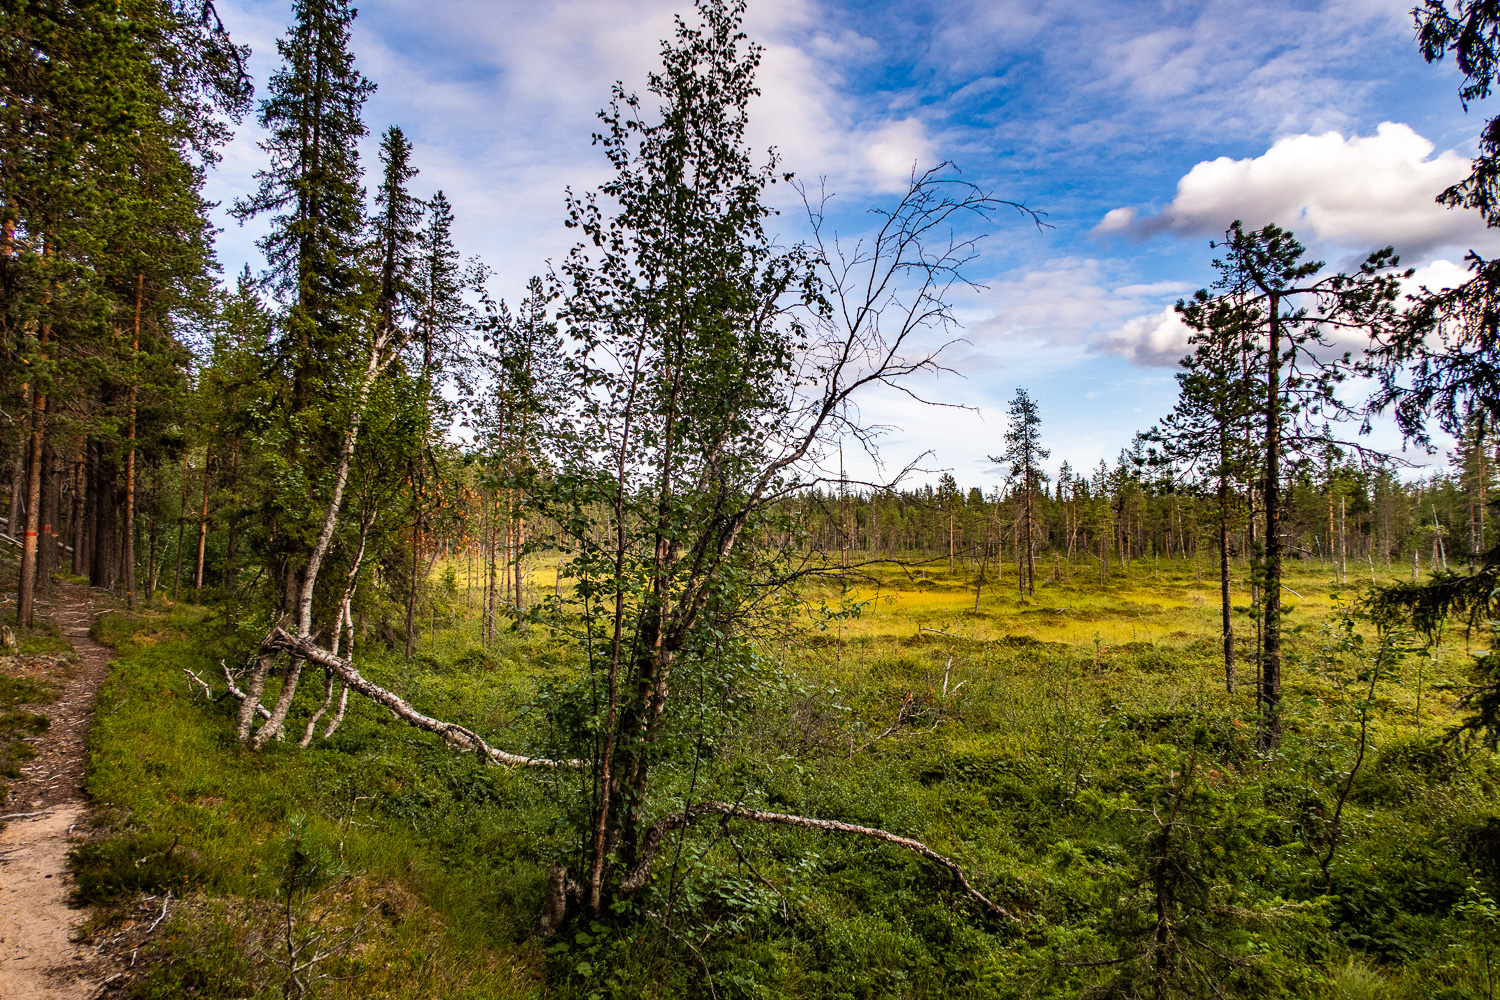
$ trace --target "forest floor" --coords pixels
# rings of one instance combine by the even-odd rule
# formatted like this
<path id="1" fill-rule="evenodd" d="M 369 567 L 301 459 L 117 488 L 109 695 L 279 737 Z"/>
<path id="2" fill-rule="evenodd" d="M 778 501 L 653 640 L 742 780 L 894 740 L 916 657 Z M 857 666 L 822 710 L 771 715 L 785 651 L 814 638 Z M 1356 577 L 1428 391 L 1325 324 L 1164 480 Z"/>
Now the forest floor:
<path id="1" fill-rule="evenodd" d="M 85 785 L 87 735 L 93 719 L 96 695 L 108 672 L 111 651 L 89 637 L 96 614 L 88 588 L 71 584 L 59 586 L 42 610 L 59 638 L 72 648 L 72 655 L 22 652 L 0 663 L 0 672 L 10 683 L 6 690 L 37 701 L 6 706 L 5 720 L 38 734 L 25 740 L 27 761 L 12 769 L 20 777 L 10 785 L 0 835 L 0 997 L 10 1000 L 71 1000 L 95 997 L 114 972 L 112 959 L 80 939 L 88 911 L 71 903 L 72 882 L 67 857 L 89 805 Z"/>

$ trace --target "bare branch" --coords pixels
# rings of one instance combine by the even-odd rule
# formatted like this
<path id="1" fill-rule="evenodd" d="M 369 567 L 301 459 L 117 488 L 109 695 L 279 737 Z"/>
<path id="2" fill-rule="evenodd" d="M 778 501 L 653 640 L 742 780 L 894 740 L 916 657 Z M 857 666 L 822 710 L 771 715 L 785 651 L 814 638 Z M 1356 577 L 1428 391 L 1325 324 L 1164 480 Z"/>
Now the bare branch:
<path id="1" fill-rule="evenodd" d="M 459 725 L 431 718 L 419 712 L 402 698 L 364 678 L 351 663 L 314 644 L 304 637 L 292 635 L 278 626 L 262 641 L 262 653 L 283 650 L 324 667 L 341 677 L 349 687 L 391 710 L 399 718 L 423 730 L 437 734 L 451 745 L 462 750 L 480 752 L 488 762 L 513 766 L 553 768 L 583 768 L 587 762 L 580 760 L 562 760 L 516 755 L 491 747 L 473 731 Z"/>
<path id="2" fill-rule="evenodd" d="M 640 860 L 636 867 L 621 883 L 621 892 L 628 895 L 642 888 L 650 876 L 651 867 L 665 832 L 684 827 L 705 814 L 721 814 L 729 818 L 739 817 L 762 823 L 856 835 L 885 842 L 914 852 L 948 869 L 961 889 L 978 902 L 991 914 L 1019 922 L 1019 918 L 981 893 L 971 885 L 961 867 L 953 860 L 931 849 L 921 842 L 880 829 L 837 821 L 762 811 L 726 802 L 706 801 L 692 805 L 688 810 L 663 817 L 648 830 L 641 848 Z"/>

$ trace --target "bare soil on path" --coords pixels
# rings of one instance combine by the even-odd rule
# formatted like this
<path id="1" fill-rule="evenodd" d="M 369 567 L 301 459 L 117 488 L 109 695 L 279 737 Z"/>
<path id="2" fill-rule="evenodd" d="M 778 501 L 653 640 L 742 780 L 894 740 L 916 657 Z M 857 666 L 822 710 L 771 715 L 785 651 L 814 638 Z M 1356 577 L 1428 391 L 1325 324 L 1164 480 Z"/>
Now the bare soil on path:
<path id="1" fill-rule="evenodd" d="M 115 970 L 111 959 L 76 939 L 88 911 L 70 905 L 71 882 L 66 861 L 75 828 L 80 826 L 89 803 L 84 785 L 86 741 L 98 690 L 106 676 L 112 651 L 88 637 L 96 616 L 88 587 L 58 584 L 47 604 L 37 603 L 75 650 L 77 660 L 54 678 L 61 683 L 61 693 L 54 703 L 26 709 L 49 717 L 49 729 L 35 741 L 36 756 L 20 768 L 23 778 L 11 784 L 11 795 L 0 814 L 11 816 L 0 835 L 0 998 L 7 1000 L 87 1000 L 98 995 Z"/>

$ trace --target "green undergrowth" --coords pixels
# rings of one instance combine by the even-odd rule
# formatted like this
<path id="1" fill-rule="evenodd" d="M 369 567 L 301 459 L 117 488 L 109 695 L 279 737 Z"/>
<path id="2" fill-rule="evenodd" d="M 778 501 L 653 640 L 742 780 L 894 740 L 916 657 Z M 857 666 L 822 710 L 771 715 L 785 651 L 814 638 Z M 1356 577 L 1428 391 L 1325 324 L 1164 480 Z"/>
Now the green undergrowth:
<path id="1" fill-rule="evenodd" d="M 0 671 L 0 808 L 8 804 L 10 791 L 5 779 L 18 779 L 21 775 L 20 766 L 36 755 L 30 741 L 47 731 L 49 721 L 45 715 L 29 711 L 20 706 L 35 706 L 53 702 L 57 697 L 57 686 L 48 679 L 29 676 L 14 676 Z"/>
<path id="2" fill-rule="evenodd" d="M 229 652 L 216 646 L 194 611 L 104 616 L 95 634 L 118 645 L 119 659 L 99 695 L 97 719 L 90 735 L 90 788 L 99 803 L 95 836 L 72 854 L 79 898 L 104 905 L 102 921 L 141 893 L 172 893 L 199 900 L 148 946 L 153 971 L 132 986 L 139 997 L 282 995 L 276 961 L 244 943 L 273 936 L 279 871 L 271 862 L 294 816 L 306 816 L 308 838 L 337 854 L 352 876 L 340 919 L 355 920 L 363 907 L 376 907 L 322 993 L 329 996 L 522 997 L 535 995 L 538 949 L 529 941 L 546 875 L 540 850 L 550 820 L 536 789 L 523 777 L 450 752 L 433 738 L 399 725 L 356 698 L 335 737 L 303 751 L 291 739 L 251 754 L 233 741 L 233 700 L 210 702 L 188 686 L 184 667 L 224 689 L 218 661 Z M 408 689 L 417 681 L 409 676 L 380 679 Z"/>
<path id="3" fill-rule="evenodd" d="M 557 820 L 571 797 L 545 776 L 487 767 L 357 699 L 335 737 L 298 749 L 303 723 L 323 696 L 321 676 L 305 680 L 286 740 L 253 754 L 233 741 L 233 700 L 207 701 L 183 673 L 187 667 L 222 692 L 221 658 L 233 668 L 248 647 L 203 612 L 184 609 L 104 616 L 95 633 L 120 649 L 91 736 L 91 788 L 100 805 L 96 835 L 73 855 L 80 896 L 100 905 L 99 929 L 167 890 L 186 901 L 141 950 L 149 972 L 130 985 L 137 997 L 280 995 L 276 929 L 295 852 L 324 858 L 325 882 L 305 888 L 300 911 L 361 932 L 328 965 L 320 996 L 929 998 L 1165 996 L 1480 998 L 1500 971 L 1500 765 L 1491 753 L 1441 741 L 1468 664 L 1461 641 L 1404 661 L 1376 684 L 1367 719 L 1369 748 L 1335 828 L 1332 819 L 1359 745 L 1360 671 L 1373 636 L 1339 629 L 1333 588 L 1312 574 L 1288 581 L 1303 597 L 1292 618 L 1286 681 L 1287 736 L 1274 754 L 1256 751 L 1252 643 L 1240 642 L 1240 687 L 1226 692 L 1212 589 L 1184 569 L 1091 589 L 1085 580 L 1040 587 L 1036 599 L 984 594 L 977 616 L 961 572 L 924 585 L 884 578 L 860 616 L 762 647 L 763 673 L 729 727 L 662 750 L 688 765 L 662 769 L 654 815 L 692 796 L 891 829 L 958 860 L 976 886 L 1019 920 L 984 914 L 937 864 L 871 840 L 733 821 L 702 823 L 664 845 L 652 885 L 632 908 L 602 921 L 577 920 L 548 942 L 535 934 L 548 865 L 573 843 Z M 410 662 L 372 643 L 359 649 L 361 669 L 430 714 L 471 725 L 506 750 L 546 748 L 539 703 L 575 666 L 574 653 L 536 628 L 480 649 L 477 617 L 460 598 Z M 837 605 L 842 587 L 806 596 Z"/>

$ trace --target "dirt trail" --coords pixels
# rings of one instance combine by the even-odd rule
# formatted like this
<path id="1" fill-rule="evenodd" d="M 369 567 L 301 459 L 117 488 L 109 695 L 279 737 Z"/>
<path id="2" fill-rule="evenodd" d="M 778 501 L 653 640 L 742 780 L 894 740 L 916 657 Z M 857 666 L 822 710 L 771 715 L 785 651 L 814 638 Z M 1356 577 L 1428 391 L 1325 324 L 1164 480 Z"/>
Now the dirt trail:
<path id="1" fill-rule="evenodd" d="M 50 729 L 34 744 L 38 755 L 21 768 L 23 778 L 13 784 L 4 814 L 18 814 L 0 834 L 0 998 L 7 1000 L 86 1000 L 97 995 L 114 968 L 97 950 L 72 940 L 88 914 L 67 904 L 71 885 L 66 863 L 72 830 L 80 823 L 88 803 L 84 789 L 86 740 L 97 692 L 107 674 L 111 651 L 88 637 L 95 615 L 89 589 L 81 586 L 58 585 L 49 604 L 40 606 L 78 654 L 56 702 L 36 709 L 49 717 Z"/>

